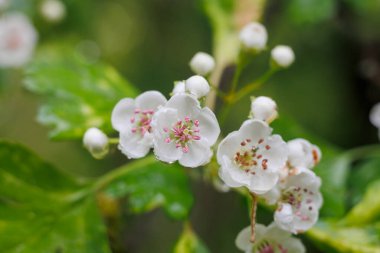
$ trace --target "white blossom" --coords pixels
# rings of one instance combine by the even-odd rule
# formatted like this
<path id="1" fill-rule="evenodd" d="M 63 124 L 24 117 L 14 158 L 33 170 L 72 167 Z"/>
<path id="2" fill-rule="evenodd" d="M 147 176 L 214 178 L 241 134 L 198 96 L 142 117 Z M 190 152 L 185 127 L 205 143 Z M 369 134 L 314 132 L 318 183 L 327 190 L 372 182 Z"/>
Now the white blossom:
<path id="1" fill-rule="evenodd" d="M 37 40 L 37 34 L 35 29 L 26 16 L 20 13 L 9 13 L 0 18 L 0 67 L 18 67 L 26 63 L 31 57 L 34 51 Z"/>
<path id="2" fill-rule="evenodd" d="M 174 83 L 174 87 L 172 91 L 171 95 L 180 94 L 186 93 L 185 81 L 178 81 Z"/>
<path id="3" fill-rule="evenodd" d="M 282 45 L 279 45 L 274 48 L 273 48 L 271 52 L 271 56 L 273 61 L 276 65 L 284 68 L 288 67 L 294 62 L 295 58 L 294 52 L 293 51 L 291 47 Z"/>
<path id="4" fill-rule="evenodd" d="M 267 227 L 257 223 L 255 228 L 256 234 L 256 238 L 255 243 L 250 242 L 251 231 L 250 227 L 247 227 L 240 232 L 237 237 L 235 242 L 238 249 L 246 253 L 305 253 L 306 249 L 300 240 L 295 238 L 291 237 L 291 234 L 278 228 L 273 222 Z"/>
<path id="5" fill-rule="evenodd" d="M 190 94 L 195 96 L 196 98 L 200 98 L 206 96 L 210 91 L 210 86 L 207 80 L 203 77 L 198 75 L 194 75 L 186 80 L 185 82 L 186 92 L 187 90 Z"/>
<path id="6" fill-rule="evenodd" d="M 312 168 L 320 162 L 321 156 L 322 155 L 320 150 L 317 146 L 312 144 L 308 141 L 304 139 L 300 138 L 299 138 L 292 140 L 287 143 L 289 151 L 288 164 L 291 168 L 304 167 L 311 169 Z"/>
<path id="7" fill-rule="evenodd" d="M 380 128 L 380 103 L 376 103 L 378 104 L 375 104 L 372 108 L 370 112 L 370 121 L 376 128 Z"/>
<path id="8" fill-rule="evenodd" d="M 239 38 L 242 45 L 245 49 L 259 51 L 265 49 L 267 42 L 268 36 L 266 28 L 261 24 L 256 22 L 251 22 L 242 28 Z"/>
<path id="9" fill-rule="evenodd" d="M 44 0 L 42 3 L 41 8 L 40 10 L 43 17 L 47 20 L 53 22 L 58 22 L 62 20 L 65 17 L 66 13 L 66 8 L 64 4 L 59 0 Z"/>
<path id="10" fill-rule="evenodd" d="M 85 133 L 83 137 L 83 144 L 88 151 L 97 159 L 101 159 L 102 158 L 108 153 L 109 149 L 109 143 L 108 138 L 102 131 L 97 128 L 89 128 Z"/>
<path id="11" fill-rule="evenodd" d="M 170 99 L 165 106 L 160 108 L 155 114 L 153 118 L 154 148 L 154 152 L 158 160 L 170 163 L 174 162 L 178 160 L 180 164 L 186 167 L 197 167 L 205 164 L 209 162 L 212 155 L 211 146 L 215 144 L 220 132 L 219 124 L 213 112 L 208 107 L 201 108 L 199 102 L 193 96 L 186 94 L 177 94 Z"/>
<path id="12" fill-rule="evenodd" d="M 271 135 L 272 129 L 265 122 L 255 119 L 245 121 L 239 130 L 231 133 L 219 144 L 217 155 L 217 159 L 220 166 L 219 175 L 226 184 L 231 187 L 238 187 L 245 186 L 252 192 L 258 194 L 262 194 L 272 189 L 278 181 L 280 170 L 286 165 L 287 155 L 287 145 L 279 135 Z"/>
<path id="13" fill-rule="evenodd" d="M 116 130 L 120 133 L 120 138 L 119 149 L 129 158 L 140 158 L 146 156 L 153 144 L 153 138 L 151 122 L 152 118 L 159 107 L 164 105 L 167 101 L 165 97 L 160 92 L 154 91 L 148 91 L 139 95 L 136 99 L 126 98 L 119 101 L 113 110 L 111 119 L 113 127 Z"/>
<path id="14" fill-rule="evenodd" d="M 189 64 L 191 69 L 194 73 L 198 75 L 205 76 L 209 74 L 214 70 L 215 66 L 215 62 L 214 58 L 210 55 L 206 53 L 202 52 L 199 52 L 194 55 Z"/>
<path id="15" fill-rule="evenodd" d="M 254 119 L 258 119 L 266 122 L 269 123 L 271 122 L 278 117 L 277 106 L 276 102 L 270 98 L 263 96 L 259 96 L 261 97 L 254 98 L 251 103 L 251 112 L 252 116 Z"/>
<path id="16" fill-rule="evenodd" d="M 281 193 L 277 200 L 277 209 L 274 216 L 275 223 L 282 229 L 294 233 L 300 233 L 308 230 L 317 222 L 319 214 L 319 210 L 322 205 L 322 196 L 319 190 L 320 188 L 321 182 L 320 178 L 315 175 L 314 172 L 306 168 L 301 168 L 298 174 L 290 175 L 282 185 L 280 185 Z"/>

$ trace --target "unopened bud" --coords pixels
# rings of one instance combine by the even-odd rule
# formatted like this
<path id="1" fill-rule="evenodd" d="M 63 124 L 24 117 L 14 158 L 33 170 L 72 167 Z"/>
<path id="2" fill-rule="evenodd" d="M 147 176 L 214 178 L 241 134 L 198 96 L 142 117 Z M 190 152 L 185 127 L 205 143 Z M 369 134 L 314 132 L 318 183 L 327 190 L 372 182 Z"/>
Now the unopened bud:
<path id="1" fill-rule="evenodd" d="M 109 142 L 108 138 L 102 131 L 97 128 L 89 128 L 85 133 L 83 137 L 83 144 L 87 150 L 91 153 L 94 158 L 99 159 L 103 158 L 108 152 L 109 150 Z"/>

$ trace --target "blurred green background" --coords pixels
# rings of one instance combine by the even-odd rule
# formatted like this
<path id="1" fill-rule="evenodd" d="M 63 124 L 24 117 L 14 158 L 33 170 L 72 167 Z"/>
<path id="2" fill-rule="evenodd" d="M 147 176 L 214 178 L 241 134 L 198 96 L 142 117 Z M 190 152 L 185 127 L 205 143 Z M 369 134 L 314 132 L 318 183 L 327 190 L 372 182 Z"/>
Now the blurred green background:
<path id="1" fill-rule="evenodd" d="M 335 145 L 346 149 L 366 144 L 378 142 L 376 129 L 369 124 L 368 115 L 371 106 L 380 100 L 380 0 L 296 0 L 280 1 L 272 0 L 267 2 L 262 21 L 269 31 L 269 47 L 284 43 L 294 48 L 297 62 L 289 69 L 278 73 L 257 94 L 271 96 L 277 101 L 281 115 L 285 115 L 294 119 L 307 130 Z M 142 91 L 156 89 L 168 94 L 173 86 L 173 81 L 185 79 L 191 75 L 188 65 L 189 59 L 198 51 L 212 52 L 212 31 L 199 0 L 66 0 L 67 16 L 60 24 L 50 24 L 43 20 L 38 12 L 39 1 L 23 0 L 13 0 L 11 8 L 24 10 L 33 20 L 40 34 L 37 54 L 48 48 L 69 47 L 93 61 L 101 60 L 111 64 L 125 77 Z M 52 142 L 47 137 L 48 129 L 38 124 L 35 120 L 41 99 L 22 88 L 23 74 L 21 70 L 0 69 L 0 137 L 25 144 L 54 165 L 75 175 L 85 177 L 95 177 L 125 162 L 126 158 L 112 150 L 114 154 L 101 161 L 95 161 L 82 146 L 80 142 Z M 216 192 L 211 186 L 195 182 L 192 187 L 197 196 L 192 216 L 194 228 L 213 252 L 227 253 L 238 252 L 234 244 L 235 235 L 249 223 L 245 199 L 232 193 L 224 194 Z M 170 251 L 181 230 L 181 224 L 168 219 L 160 210 L 136 217 L 126 216 L 125 223 L 122 229 L 122 242 L 131 252 L 142 253 L 152 252 L 165 253 Z M 244 98 L 234 109 L 228 120 L 227 130 L 236 130 L 249 111 L 249 98 Z M 244 72 L 242 84 L 251 81 L 268 67 L 269 52 L 265 52 Z M 270 214 L 263 211 L 257 215 L 265 222 L 270 222 Z M 308 252 L 318 252 L 313 245 Z"/>

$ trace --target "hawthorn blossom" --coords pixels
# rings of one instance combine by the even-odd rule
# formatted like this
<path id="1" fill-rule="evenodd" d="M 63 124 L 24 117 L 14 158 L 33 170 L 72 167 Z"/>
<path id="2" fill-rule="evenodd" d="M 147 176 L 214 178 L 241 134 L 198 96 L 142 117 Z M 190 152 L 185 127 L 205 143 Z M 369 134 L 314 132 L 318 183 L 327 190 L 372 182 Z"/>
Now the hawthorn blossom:
<path id="1" fill-rule="evenodd" d="M 159 107 L 164 105 L 167 101 L 165 97 L 158 91 L 148 91 L 141 94 L 134 99 L 130 98 L 125 98 L 119 101 L 113 110 L 111 119 L 113 128 L 120 133 L 119 149 L 129 158 L 140 158 L 146 156 L 153 144 L 153 138 L 151 121 L 154 115 Z"/>
<path id="2" fill-rule="evenodd" d="M 243 27 L 240 33 L 239 38 L 242 45 L 245 49 L 259 51 L 265 49 L 267 42 L 268 36 L 266 28 L 261 24 L 256 22 L 252 22 Z"/>
<path id="3" fill-rule="evenodd" d="M 279 177 L 280 169 L 286 165 L 287 155 L 287 145 L 279 135 L 271 135 L 272 130 L 266 122 L 254 119 L 245 121 L 238 131 L 231 132 L 219 145 L 217 155 L 217 159 L 220 166 L 219 175 L 224 182 L 230 187 L 238 187 L 245 186 L 252 192 L 258 194 L 262 194 L 272 189 L 278 181 Z"/>
<path id="4" fill-rule="evenodd" d="M 274 63 L 278 66 L 284 68 L 288 67 L 294 62 L 295 58 L 295 56 L 293 50 L 289 46 L 279 45 L 272 49 L 271 53 L 271 57 Z"/>
<path id="5" fill-rule="evenodd" d="M 214 58 L 210 55 L 206 53 L 202 52 L 199 52 L 194 55 L 189 64 L 192 71 L 197 74 L 202 76 L 206 76 L 212 72 L 215 67 L 215 62 Z"/>
<path id="6" fill-rule="evenodd" d="M 278 204 L 274 216 L 275 223 L 282 229 L 296 234 L 308 230 L 317 222 L 319 214 L 319 210 L 322 205 L 322 196 L 319 190 L 320 188 L 321 182 L 320 178 L 316 176 L 314 172 L 306 168 L 300 168 L 298 174 L 289 175 L 284 182 L 282 182 L 270 191 L 260 197 L 266 200 L 268 204 Z"/>
<path id="7" fill-rule="evenodd" d="M 301 138 L 297 138 L 288 142 L 289 155 L 288 160 L 288 166 L 291 168 L 303 167 L 311 169 L 312 168 L 319 163 L 319 162 L 321 158 L 321 152 L 319 148 L 315 145 L 311 144 L 310 142 L 306 140 Z"/>
<path id="8" fill-rule="evenodd" d="M 178 160 L 180 164 L 186 167 L 197 167 L 205 164 L 210 161 L 212 154 L 210 147 L 215 144 L 220 132 L 220 128 L 217 120 L 213 112 L 207 107 L 201 108 L 199 102 L 193 96 L 186 94 L 176 94 L 168 102 L 155 113 L 152 124 L 154 137 L 154 152 L 158 160 L 170 163 L 174 162 Z"/>
<path id="9" fill-rule="evenodd" d="M 279 228 L 273 223 L 267 227 L 257 223 L 255 228 L 256 234 L 256 238 L 255 243 L 250 242 L 251 230 L 250 226 L 244 229 L 238 234 L 235 242 L 238 249 L 246 253 L 303 253 L 307 251 L 304 246 L 300 240 L 292 237 L 290 233 L 284 231 Z"/>
<path id="10" fill-rule="evenodd" d="M 0 18 L 0 67 L 18 67 L 26 63 L 31 57 L 34 51 L 37 40 L 37 33 L 35 29 L 29 20 L 26 16 L 20 13 L 10 13 L 6 14 Z"/>
<path id="11" fill-rule="evenodd" d="M 83 137 L 83 144 L 87 150 L 91 153 L 94 158 L 99 159 L 103 158 L 108 152 L 109 150 L 109 142 L 108 138 L 100 129 L 96 128 L 89 128 L 85 133 Z"/>
<path id="12" fill-rule="evenodd" d="M 251 103 L 251 110 L 252 118 L 261 120 L 266 122 L 269 123 L 271 122 L 278 117 L 277 106 L 276 102 L 270 98 L 263 96 L 259 96 L 261 97 L 254 98 Z"/>
<path id="13" fill-rule="evenodd" d="M 189 78 L 185 81 L 185 88 L 188 93 L 194 96 L 198 99 L 207 95 L 210 91 L 210 86 L 208 82 L 204 77 L 197 75 L 196 75 Z"/>

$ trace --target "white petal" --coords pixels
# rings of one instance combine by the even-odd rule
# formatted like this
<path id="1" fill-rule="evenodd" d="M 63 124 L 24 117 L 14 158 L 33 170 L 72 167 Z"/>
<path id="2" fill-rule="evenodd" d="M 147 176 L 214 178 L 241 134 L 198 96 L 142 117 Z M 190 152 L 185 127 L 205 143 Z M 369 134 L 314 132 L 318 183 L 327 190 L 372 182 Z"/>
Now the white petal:
<path id="1" fill-rule="evenodd" d="M 160 92 L 156 91 L 148 91 L 141 94 L 137 97 L 136 96 L 135 103 L 136 107 L 140 109 L 148 109 L 155 110 L 160 106 L 164 106 L 167 101 L 166 99 Z"/>
<path id="2" fill-rule="evenodd" d="M 281 196 L 281 192 L 278 186 L 276 186 L 269 191 L 259 196 L 264 199 L 268 205 L 273 205 L 277 203 L 277 202 Z"/>
<path id="3" fill-rule="evenodd" d="M 375 127 L 380 128 L 380 103 L 376 103 L 378 104 L 375 104 L 372 108 L 370 112 L 370 121 Z"/>
<path id="4" fill-rule="evenodd" d="M 282 229 L 293 233 L 295 232 L 295 229 L 293 225 L 294 217 L 292 206 L 289 204 L 282 204 L 276 211 L 274 215 L 274 220 L 277 225 Z"/>
<path id="5" fill-rule="evenodd" d="M 257 143 L 260 139 L 264 139 L 268 137 L 271 134 L 272 130 L 268 125 L 268 124 L 260 120 L 254 120 L 256 119 L 252 120 L 246 120 L 238 131 L 241 132 L 241 135 L 249 139 L 254 143 Z"/>
<path id="6" fill-rule="evenodd" d="M 262 155 L 266 158 L 268 159 L 267 166 L 268 164 L 268 170 L 272 171 L 273 172 L 280 172 L 280 171 L 286 164 L 288 156 L 288 151 L 286 143 L 282 140 L 281 136 L 277 135 L 274 135 L 267 138 L 265 143 L 271 148 L 269 149 L 265 149 L 262 151 Z"/>
<path id="7" fill-rule="evenodd" d="M 313 151 L 311 143 L 306 140 L 301 138 L 297 138 L 288 142 L 289 156 L 289 164 L 293 167 L 303 167 L 310 168 L 314 166 Z"/>
<path id="8" fill-rule="evenodd" d="M 178 118 L 183 119 L 187 116 L 193 119 L 196 118 L 199 114 L 201 109 L 198 100 L 191 96 L 186 94 L 176 94 L 170 98 L 165 107 L 170 108 L 176 109 L 178 112 Z"/>
<path id="9" fill-rule="evenodd" d="M 297 253 L 305 253 L 306 251 L 305 247 L 302 243 L 300 239 L 292 238 L 288 238 L 286 241 L 280 242 L 282 247 L 288 251 L 286 252 Z"/>
<path id="10" fill-rule="evenodd" d="M 217 154 L 217 159 L 219 164 L 223 164 L 223 156 L 232 157 L 233 157 L 240 147 L 240 143 L 245 139 L 241 134 L 239 131 L 234 131 L 227 135 L 220 143 L 218 147 Z"/>
<path id="11" fill-rule="evenodd" d="M 275 174 L 269 171 L 259 170 L 261 169 L 257 170 L 255 175 L 251 175 L 250 178 L 250 184 L 248 185 L 248 189 L 252 192 L 256 193 L 257 194 L 263 194 L 269 191 L 274 188 L 277 183 L 279 178 L 279 174 L 276 172 Z"/>
<path id="12" fill-rule="evenodd" d="M 179 161 L 180 164 L 186 167 L 194 168 L 197 167 L 204 165 L 210 161 L 212 154 L 210 147 L 206 141 L 205 141 L 199 140 L 201 141 L 194 141 L 190 143 L 189 142 L 188 148 L 189 146 L 189 150 L 187 153 L 183 153 Z"/>
<path id="13" fill-rule="evenodd" d="M 112 112 L 111 120 L 113 128 L 118 131 L 123 131 L 129 128 L 130 120 L 133 115 L 134 115 L 135 105 L 134 100 L 130 98 L 124 98 L 117 103 Z"/>
<path id="14" fill-rule="evenodd" d="M 230 169 L 231 165 L 228 157 L 226 156 L 224 156 L 224 160 L 225 160 L 222 166 L 219 170 L 219 176 L 226 185 L 230 187 L 240 187 L 244 185 L 239 181 L 234 180 L 231 176 L 230 174 L 231 170 Z"/>
<path id="15" fill-rule="evenodd" d="M 248 187 L 250 185 L 251 179 L 251 175 L 246 173 L 246 172 L 239 168 L 231 161 L 229 157 L 225 156 L 223 158 L 222 167 L 223 171 L 219 174 L 225 178 L 222 178 L 227 185 L 231 187 L 237 187 L 244 186 Z"/>
<path id="16" fill-rule="evenodd" d="M 199 126 L 200 130 L 200 134 L 202 138 L 206 138 L 210 146 L 211 145 L 215 144 L 220 133 L 220 128 L 217 119 L 215 115 L 209 108 L 206 107 L 202 109 L 200 114 L 198 115 L 196 119 L 198 119 L 200 123 Z"/>
<path id="17" fill-rule="evenodd" d="M 148 133 L 147 132 L 144 136 L 140 136 L 142 135 L 138 133 L 134 133 L 129 129 L 120 133 L 120 139 L 119 148 L 122 152 L 124 154 L 129 158 L 133 158 L 134 159 L 143 157 L 147 155 L 149 151 L 152 146 L 152 134 Z"/>
<path id="18" fill-rule="evenodd" d="M 162 139 L 155 139 L 154 142 L 154 153 L 157 159 L 164 162 L 171 163 L 172 163 L 181 158 L 182 152 L 180 149 L 176 148 L 174 143 L 166 143 L 164 138 L 160 138 Z"/>
<path id="19" fill-rule="evenodd" d="M 250 242 L 251 232 L 251 228 L 249 227 L 247 227 L 241 231 L 238 235 L 235 241 L 237 248 L 245 252 L 249 252 L 252 250 L 253 246 L 254 245 Z"/>

